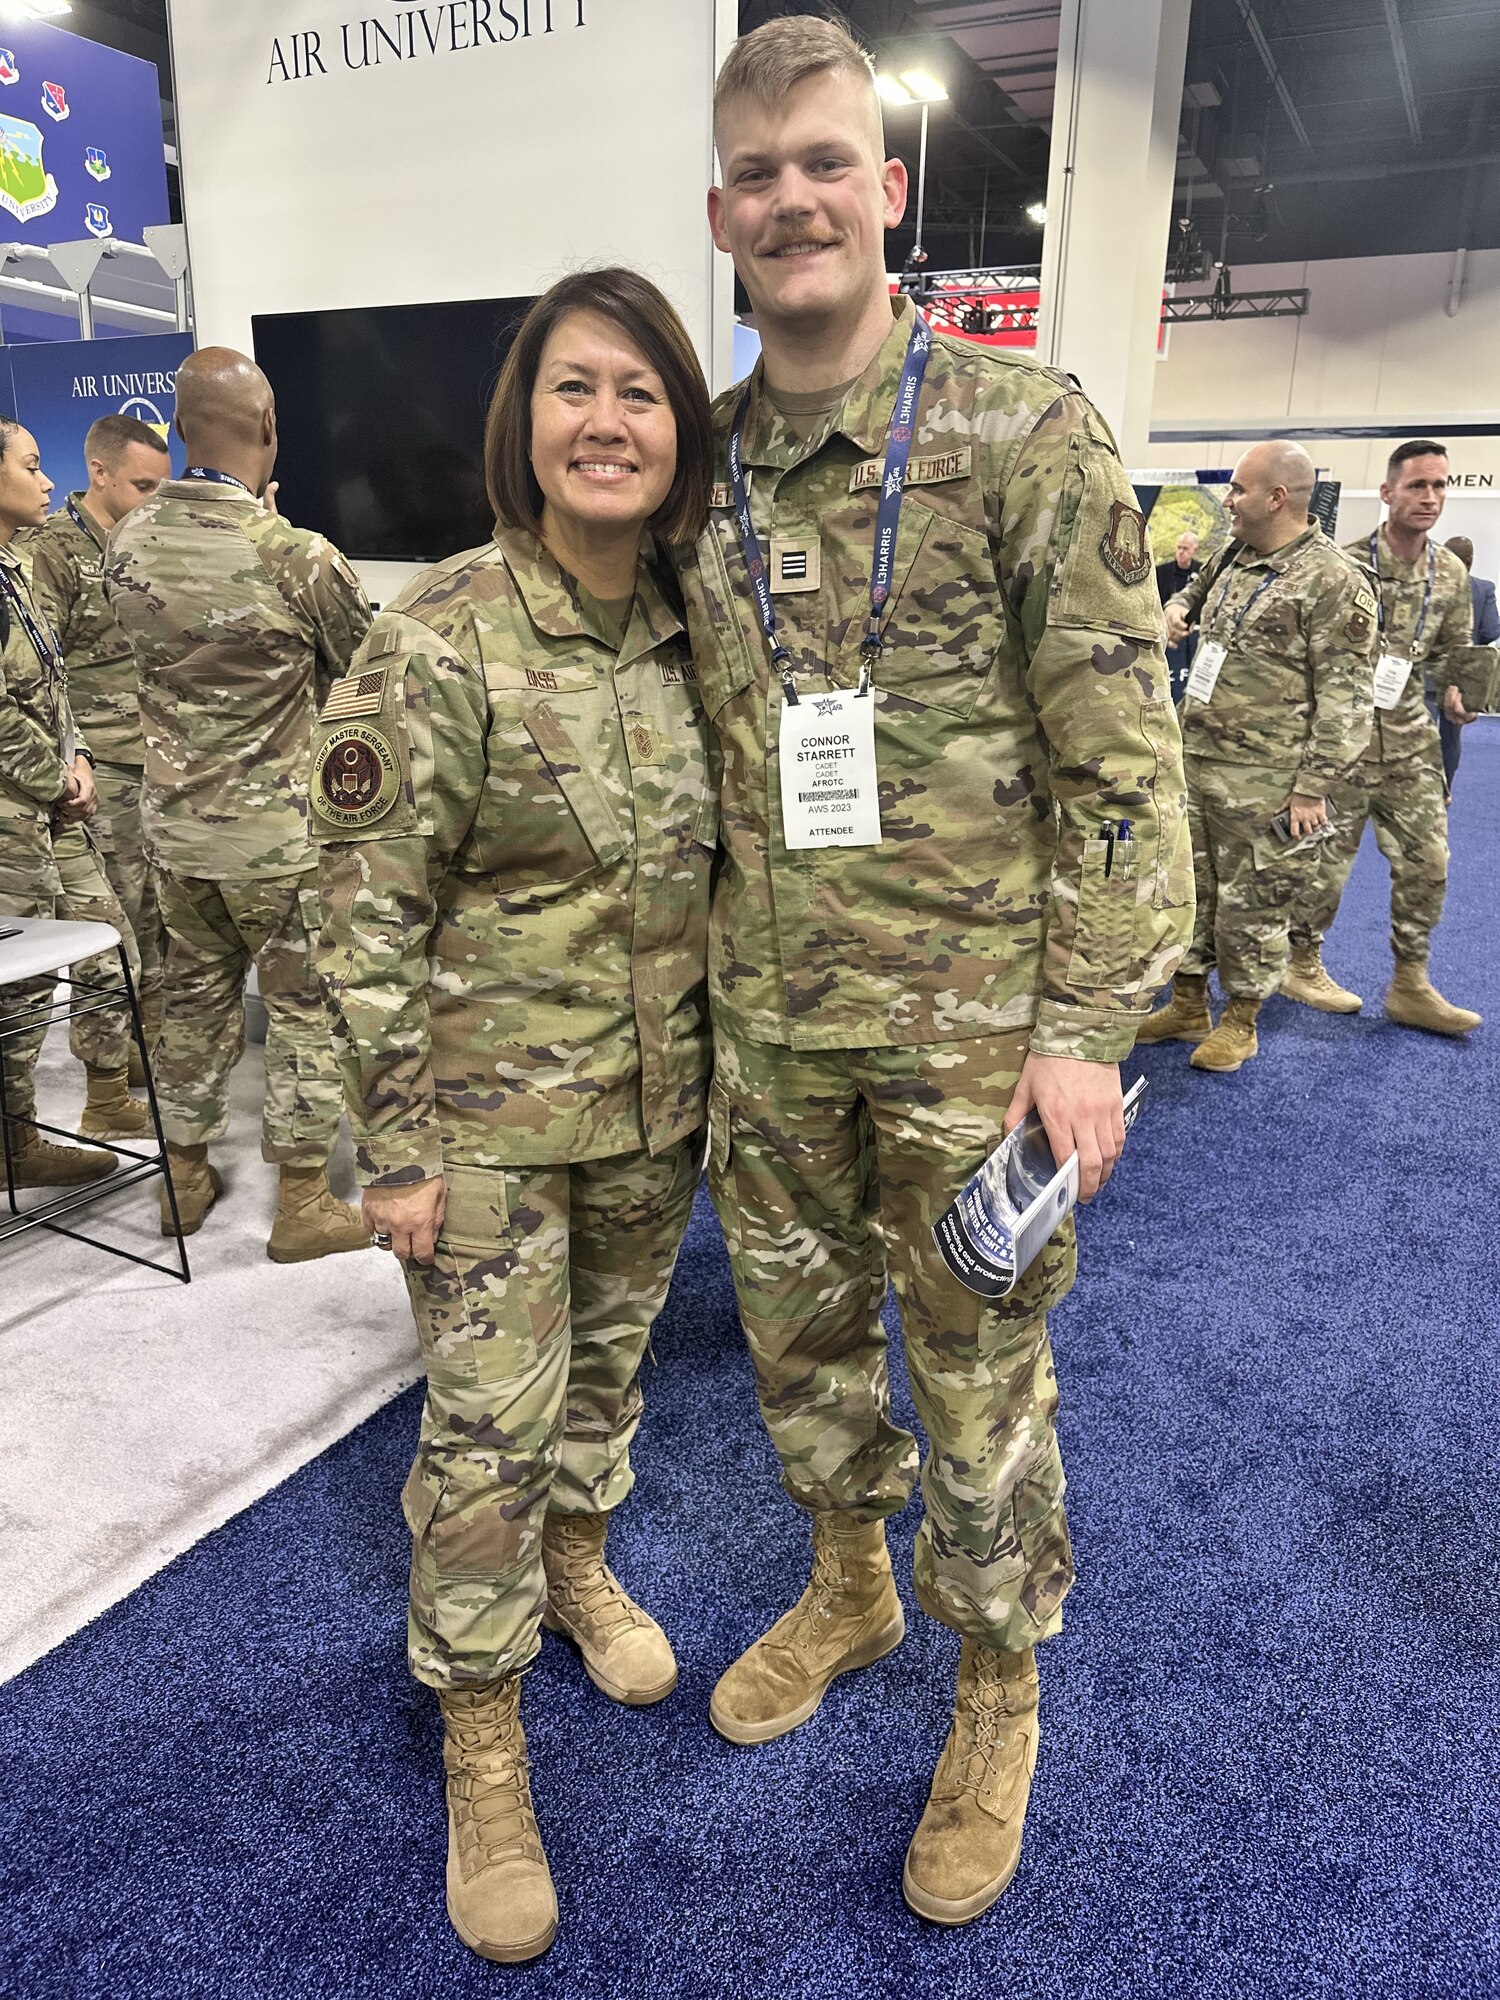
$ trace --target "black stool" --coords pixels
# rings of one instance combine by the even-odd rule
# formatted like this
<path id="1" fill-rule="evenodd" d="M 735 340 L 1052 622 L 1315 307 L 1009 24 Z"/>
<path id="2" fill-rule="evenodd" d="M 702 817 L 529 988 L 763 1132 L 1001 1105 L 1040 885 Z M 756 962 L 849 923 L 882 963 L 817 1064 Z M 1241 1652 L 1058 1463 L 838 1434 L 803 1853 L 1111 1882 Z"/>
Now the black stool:
<path id="1" fill-rule="evenodd" d="M 10 1219 L 0 1222 L 0 1244 L 32 1228 L 45 1228 L 190 1283 L 190 1273 L 137 997 L 119 933 L 109 924 L 0 916 L 0 1001 L 13 984 L 45 977 L 54 983 L 47 1002 L 11 1011 L 0 1030 L 0 1122 Z M 100 1142 L 123 1162 L 116 1170 L 96 1180 L 64 1189 L 33 1207 L 22 1209 L 15 1198 L 13 1125 L 31 1122 L 13 1120 L 5 1107 L 5 1046 L 23 1033 L 112 1008 L 127 1008 L 146 1083 L 156 1151 L 140 1152 L 117 1140 Z M 73 1214 L 102 1197 L 159 1176 L 165 1180 L 180 1268 L 138 1255 L 65 1226 L 58 1218 Z M 75 977 L 69 968 L 112 950 L 117 954 L 124 990 Z M 35 1121 L 35 1131 L 71 1140 L 73 1133 Z M 66 998 L 58 999 L 57 984 L 67 988 Z"/>

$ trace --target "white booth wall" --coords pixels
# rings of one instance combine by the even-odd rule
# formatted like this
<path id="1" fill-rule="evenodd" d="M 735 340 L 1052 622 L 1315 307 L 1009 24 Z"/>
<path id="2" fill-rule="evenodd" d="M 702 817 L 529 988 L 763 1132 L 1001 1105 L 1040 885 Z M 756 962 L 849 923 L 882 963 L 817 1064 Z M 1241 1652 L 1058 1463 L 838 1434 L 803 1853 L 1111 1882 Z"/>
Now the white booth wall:
<path id="1" fill-rule="evenodd" d="M 711 103 L 714 74 L 735 33 L 735 0 L 455 0 L 358 19 L 332 0 L 169 0 L 180 161 L 198 340 L 251 351 L 251 315 L 535 294 L 574 268 L 618 260 L 653 277 L 681 313 L 715 389 L 732 380 L 732 274 L 712 249 L 704 214 L 712 163 Z M 372 597 L 387 599 L 413 565 L 360 564 Z"/>

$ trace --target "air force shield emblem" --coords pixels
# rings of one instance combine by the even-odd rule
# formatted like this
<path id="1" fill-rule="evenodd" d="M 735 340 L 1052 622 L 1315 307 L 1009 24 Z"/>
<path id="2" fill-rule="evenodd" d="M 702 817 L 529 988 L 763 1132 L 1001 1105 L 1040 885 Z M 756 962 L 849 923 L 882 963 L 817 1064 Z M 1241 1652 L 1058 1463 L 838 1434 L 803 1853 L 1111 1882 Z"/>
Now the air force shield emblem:
<path id="1" fill-rule="evenodd" d="M 1124 502 L 1116 501 L 1111 504 L 1108 525 L 1100 541 L 1099 552 L 1106 566 L 1123 584 L 1135 586 L 1151 575 L 1151 557 L 1144 515 L 1136 508 Z"/>
<path id="2" fill-rule="evenodd" d="M 85 164 L 87 172 L 97 181 L 102 182 L 107 180 L 112 176 L 105 151 L 97 147 L 87 147 L 85 153 Z"/>
<path id="3" fill-rule="evenodd" d="M 106 238 L 112 234 L 112 227 L 108 207 L 99 203 L 87 203 L 85 211 L 85 225 L 89 233 L 99 238 Z"/>

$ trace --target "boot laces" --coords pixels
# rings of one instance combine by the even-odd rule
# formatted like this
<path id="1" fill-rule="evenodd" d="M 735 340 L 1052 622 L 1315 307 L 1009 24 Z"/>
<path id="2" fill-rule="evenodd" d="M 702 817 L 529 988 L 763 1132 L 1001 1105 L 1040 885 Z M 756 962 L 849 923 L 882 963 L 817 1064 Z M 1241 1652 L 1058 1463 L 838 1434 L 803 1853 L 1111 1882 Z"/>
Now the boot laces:
<path id="1" fill-rule="evenodd" d="M 529 1790 L 529 1757 L 524 1748 L 517 1750 L 507 1741 L 508 1731 L 498 1720 L 467 1718 L 457 1722 L 448 1718 L 448 1735 L 460 1754 L 460 1768 L 452 1774 L 451 1793 L 458 1810 L 455 1814 L 461 1845 L 490 1866 L 508 1858 L 537 1859 L 541 1852 Z"/>
<path id="2" fill-rule="evenodd" d="M 971 1688 L 964 1706 L 967 1731 L 960 1722 L 960 1730 L 970 1738 L 963 1750 L 958 1779 L 962 1788 L 977 1795 L 995 1778 L 1003 1734 L 1012 1719 L 1012 1709 L 1008 1690 L 998 1668 L 981 1661 L 977 1663 Z"/>
<path id="3" fill-rule="evenodd" d="M 560 1573 L 556 1580 L 557 1593 L 565 1598 L 569 1607 L 606 1633 L 633 1628 L 644 1622 L 644 1616 L 603 1561 L 602 1556 L 583 1549 L 568 1548 L 564 1551 Z"/>
<path id="4" fill-rule="evenodd" d="M 821 1636 L 821 1628 L 836 1616 L 847 1593 L 847 1582 L 840 1553 L 831 1539 L 814 1535 L 813 1556 L 809 1585 L 792 1610 L 798 1622 L 786 1635 L 787 1642 L 793 1644 L 805 1634 L 815 1638 Z"/>

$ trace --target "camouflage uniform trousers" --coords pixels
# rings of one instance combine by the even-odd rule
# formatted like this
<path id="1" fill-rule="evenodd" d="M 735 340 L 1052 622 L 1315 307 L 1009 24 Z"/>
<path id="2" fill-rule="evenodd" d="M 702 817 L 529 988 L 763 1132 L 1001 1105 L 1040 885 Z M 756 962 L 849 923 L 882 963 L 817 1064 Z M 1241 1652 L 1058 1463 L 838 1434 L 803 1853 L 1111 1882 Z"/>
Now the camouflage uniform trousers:
<path id="1" fill-rule="evenodd" d="M 108 923 L 120 933 L 134 981 L 140 969 L 129 923 L 106 879 L 90 836 L 77 826 L 46 833 L 29 825 L 0 822 L 0 915 Z M 128 1009 L 123 1005 L 89 1013 L 70 1023 L 70 1047 L 80 1061 L 107 1071 L 123 1071 L 128 1063 L 133 1032 Z M 3 1045 L 6 1114 L 15 1119 L 34 1120 L 36 1109 L 34 1074 L 46 1027 L 28 1029 Z M 0 1014 L 0 1026 L 7 1025 L 20 1014 L 49 1005 L 56 982 L 49 976 L 0 988 L 10 1008 Z M 123 990 L 117 952 L 111 951 L 71 968 L 77 979 Z"/>
<path id="2" fill-rule="evenodd" d="M 128 917 L 140 959 L 139 994 L 143 1007 L 160 1001 L 165 959 L 165 935 L 159 909 L 157 870 L 148 857 L 142 831 L 140 801 L 142 774 L 140 767 L 100 760 L 94 769 L 100 809 L 89 829 L 100 851 L 105 874 Z"/>
<path id="3" fill-rule="evenodd" d="M 244 987 L 253 961 L 267 1015 L 262 1155 L 269 1162 L 308 1166 L 325 1164 L 336 1141 L 343 1106 L 341 1082 L 322 994 L 313 967 L 313 948 L 321 921 L 315 873 L 248 880 L 213 880 L 161 875 L 161 907 L 168 938 L 162 1027 L 154 1064 L 164 1133 L 177 1146 L 220 1138 L 229 1129 L 229 1076 L 243 1052 L 245 1036 Z"/>
<path id="4" fill-rule="evenodd" d="M 1072 1223 L 1060 1230 L 1008 1300 L 982 1301 L 949 1273 L 930 1232 L 945 1208 L 998 1142 L 1028 1044 L 1025 1032 L 928 1046 L 803 1053 L 772 1045 L 718 1040 L 711 1110 L 710 1183 L 729 1249 L 762 1415 L 782 1463 L 784 1489 L 801 1507 L 877 1520 L 905 1506 L 917 1471 L 917 1441 L 892 1421 L 882 1309 L 890 1272 L 900 1309 L 908 1374 L 930 1448 L 921 1470 L 925 1517 L 917 1535 L 914 1572 L 918 1600 L 933 1618 L 987 1645 L 1018 1650 L 1057 1632 L 1074 1569 L 1063 1503 L 1065 1479 L 1053 1421 L 1059 1400 L 1045 1311 L 1067 1295 L 1077 1268 Z"/>
<path id="5" fill-rule="evenodd" d="M 406 1264 L 406 1275 L 428 1378 L 419 1448 L 401 1499 L 412 1538 L 407 1656 L 414 1677 L 433 1687 L 488 1683 L 522 1671 L 536 1655 L 546 1590 L 540 1553 L 545 1514 L 612 1513 L 634 1485 L 628 1452 L 644 1407 L 637 1377 L 653 1323 L 663 1306 L 699 1179 L 703 1138 L 695 1135 L 653 1159 L 646 1151 L 581 1163 L 503 1168 L 447 1167 L 447 1208 L 432 1265 Z"/>
<path id="6" fill-rule="evenodd" d="M 1317 845 L 1288 847 L 1273 830 L 1272 820 L 1286 805 L 1296 774 L 1190 756 L 1185 758 L 1189 824 L 1192 842 L 1196 904 L 1193 937 L 1180 969 L 1189 975 L 1205 975 L 1217 965 L 1220 986 L 1227 997 L 1265 999 L 1277 990 L 1289 960 L 1289 925 L 1294 906 L 1315 874 L 1319 858 Z"/>
<path id="7" fill-rule="evenodd" d="M 1320 946 L 1336 916 L 1368 819 L 1374 820 L 1376 843 L 1391 869 L 1391 948 L 1397 960 L 1425 963 L 1446 896 L 1449 849 L 1441 763 L 1436 745 L 1430 751 L 1392 761 L 1365 759 L 1355 766 L 1349 781 L 1335 786 L 1330 794 L 1339 823 L 1319 857 L 1317 873 L 1297 902 L 1291 932 L 1293 944 Z"/>

